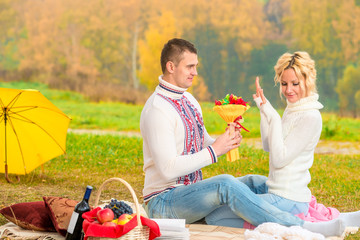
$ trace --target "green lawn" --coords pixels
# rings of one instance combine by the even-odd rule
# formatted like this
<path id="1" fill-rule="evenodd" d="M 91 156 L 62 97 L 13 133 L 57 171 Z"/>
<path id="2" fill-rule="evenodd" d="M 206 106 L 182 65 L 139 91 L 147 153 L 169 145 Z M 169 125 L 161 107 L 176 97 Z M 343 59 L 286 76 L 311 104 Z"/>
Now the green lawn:
<path id="1" fill-rule="evenodd" d="M 142 201 L 141 194 L 144 176 L 142 169 L 142 138 L 105 135 L 82 135 L 69 133 L 67 140 L 67 154 L 58 157 L 44 164 L 44 174 L 39 167 L 31 173 L 22 177 L 20 183 L 8 184 L 4 178 L 4 174 L 0 174 L 0 208 L 11 204 L 28 201 L 41 201 L 43 196 L 60 196 L 78 200 L 82 198 L 86 185 L 94 185 L 94 193 L 89 202 L 95 206 L 94 196 L 98 188 L 104 180 L 113 177 L 121 177 L 130 183 L 134 189 L 141 203 Z M 124 131 L 139 131 L 139 122 L 142 106 L 119 103 L 91 103 L 78 94 L 63 91 L 49 90 L 44 84 L 12 83 L 1 83 L 0 87 L 27 88 L 37 88 L 56 105 L 67 114 L 72 117 L 71 128 L 76 129 L 100 129 Z M 341 211 L 354 211 L 360 209 L 360 178 L 359 174 L 360 164 L 360 155 L 315 155 L 314 165 L 311 170 L 312 180 L 309 186 L 319 202 L 337 208 Z M 224 173 L 239 176 L 247 174 L 257 174 L 268 175 L 268 154 L 261 150 L 255 149 L 244 144 L 240 148 L 241 160 L 234 162 L 227 162 L 223 156 L 218 163 L 203 169 L 205 178 Z M 323 128 L 322 139 L 337 141 L 351 141 L 355 142 L 360 140 L 360 119 L 340 118 L 332 113 L 323 113 L 324 124 Z M 212 109 L 213 103 L 202 103 L 204 121 L 210 134 L 219 134 L 225 129 L 226 125 L 223 121 Z M 245 121 L 243 125 L 250 130 L 250 133 L 243 132 L 245 138 L 260 137 L 259 128 L 259 113 L 256 107 L 252 107 L 244 115 Z M 120 184 L 115 183 L 109 189 L 103 192 L 102 199 L 116 198 L 131 200 L 129 191 Z M 0 226 L 7 221 L 0 215 Z M 355 239 L 360 237 L 359 233 L 346 239 Z"/>
<path id="2" fill-rule="evenodd" d="M 95 206 L 94 197 L 98 188 L 102 182 L 111 177 L 120 177 L 129 182 L 135 191 L 140 202 L 142 202 L 142 191 L 144 176 L 142 169 L 142 139 L 135 137 L 127 137 L 107 135 L 92 135 L 86 134 L 82 135 L 69 133 L 67 141 L 67 154 L 58 157 L 44 164 L 44 175 L 40 167 L 28 175 L 22 177 L 20 183 L 12 184 L 7 184 L 2 173 L 0 176 L 0 208 L 15 203 L 30 201 L 41 201 L 43 196 L 60 196 L 78 200 L 82 198 L 86 185 L 91 185 L 95 188 L 90 203 Z M 360 167 L 360 155 L 349 156 L 339 155 L 315 155 L 314 165 L 311 170 L 312 180 L 309 186 L 319 202 L 337 208 L 341 211 L 352 211 L 359 210 L 360 196 L 360 176 L 357 171 Z M 255 149 L 246 145 L 239 147 L 241 160 L 233 162 L 227 162 L 225 157 L 221 157 L 219 163 L 203 168 L 204 178 L 224 173 L 239 176 L 247 174 L 257 174 L 268 175 L 268 154 L 261 150 Z M 132 200 L 129 191 L 119 183 L 115 182 L 102 192 L 101 199 L 107 199 L 112 198 Z M 1 215 L 0 224 L 7 222 Z M 360 236 L 360 232 L 353 236 Z"/>

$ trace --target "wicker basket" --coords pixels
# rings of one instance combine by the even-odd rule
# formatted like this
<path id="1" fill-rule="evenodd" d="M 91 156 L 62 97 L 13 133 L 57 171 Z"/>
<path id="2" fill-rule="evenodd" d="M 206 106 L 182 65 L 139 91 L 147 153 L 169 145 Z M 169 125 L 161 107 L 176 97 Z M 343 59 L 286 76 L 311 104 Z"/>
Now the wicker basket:
<path id="1" fill-rule="evenodd" d="M 107 180 L 100 186 L 98 193 L 97 191 L 95 202 L 97 206 L 99 204 L 100 196 L 101 192 L 106 184 L 110 182 L 116 181 L 120 181 L 122 183 L 127 187 L 131 194 L 134 201 L 136 210 L 137 222 L 138 225 L 133 229 L 124 235 L 118 238 L 114 238 L 94 237 L 88 237 L 89 240 L 111 240 L 115 239 L 122 240 L 148 240 L 149 236 L 150 230 L 148 226 L 143 226 L 141 222 L 140 215 L 140 209 L 137 197 L 131 185 L 124 180 L 120 178 L 111 178 Z"/>

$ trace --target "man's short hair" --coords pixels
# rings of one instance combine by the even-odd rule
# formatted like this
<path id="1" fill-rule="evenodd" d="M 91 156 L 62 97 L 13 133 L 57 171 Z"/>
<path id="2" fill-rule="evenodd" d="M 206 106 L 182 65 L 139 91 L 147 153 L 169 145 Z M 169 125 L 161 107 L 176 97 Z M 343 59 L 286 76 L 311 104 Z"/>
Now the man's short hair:
<path id="1" fill-rule="evenodd" d="M 168 61 L 172 61 L 176 65 L 181 61 L 183 52 L 188 51 L 191 53 L 193 53 L 197 54 L 197 50 L 193 44 L 186 40 L 177 38 L 172 38 L 174 39 L 169 40 L 164 46 L 161 53 L 161 60 L 160 58 L 162 71 L 164 74 L 166 69 L 166 64 Z"/>

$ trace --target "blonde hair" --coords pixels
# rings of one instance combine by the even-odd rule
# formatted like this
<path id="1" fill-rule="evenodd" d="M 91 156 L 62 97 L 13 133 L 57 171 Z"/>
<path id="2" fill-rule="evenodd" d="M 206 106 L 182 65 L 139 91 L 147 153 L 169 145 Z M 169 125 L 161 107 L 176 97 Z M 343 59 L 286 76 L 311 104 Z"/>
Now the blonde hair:
<path id="1" fill-rule="evenodd" d="M 281 56 L 274 67 L 275 72 L 275 76 L 274 78 L 275 84 L 280 83 L 280 97 L 281 95 L 281 81 L 283 73 L 285 70 L 290 68 L 294 69 L 296 75 L 300 82 L 300 86 L 302 90 L 305 94 L 305 97 L 317 92 L 316 83 L 316 75 L 315 62 L 310 56 L 307 52 L 302 51 L 298 51 L 293 54 L 286 53 Z"/>

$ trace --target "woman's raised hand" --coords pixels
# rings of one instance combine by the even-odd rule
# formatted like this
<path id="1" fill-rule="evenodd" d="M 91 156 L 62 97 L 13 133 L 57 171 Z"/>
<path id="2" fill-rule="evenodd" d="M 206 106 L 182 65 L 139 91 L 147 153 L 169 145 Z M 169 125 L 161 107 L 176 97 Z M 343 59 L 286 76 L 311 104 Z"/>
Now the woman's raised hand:
<path id="1" fill-rule="evenodd" d="M 253 94 L 253 98 L 255 99 L 259 97 L 262 99 L 262 103 L 260 103 L 260 107 L 261 105 L 266 103 L 266 99 L 264 95 L 263 90 L 260 85 L 259 81 L 259 77 L 256 77 L 255 83 L 256 85 L 256 94 Z"/>

